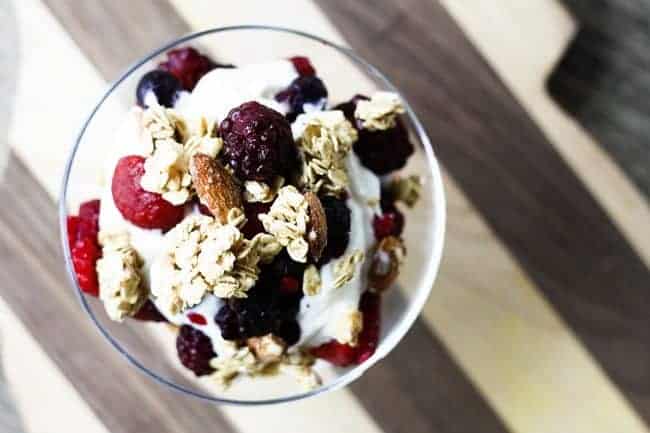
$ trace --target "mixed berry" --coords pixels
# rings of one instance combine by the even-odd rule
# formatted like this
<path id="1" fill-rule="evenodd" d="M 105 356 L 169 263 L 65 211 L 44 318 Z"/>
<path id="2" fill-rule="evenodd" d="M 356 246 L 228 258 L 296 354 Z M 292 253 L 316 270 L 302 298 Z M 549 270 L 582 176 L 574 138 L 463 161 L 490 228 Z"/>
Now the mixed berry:
<path id="1" fill-rule="evenodd" d="M 227 258 L 219 258 L 219 264 L 234 275 L 253 275 L 253 281 L 242 296 L 219 296 L 214 311 L 180 307 L 180 312 L 171 314 L 148 288 L 143 289 L 147 297 L 139 302 L 126 315 L 138 321 L 167 322 L 179 326 L 176 346 L 180 363 L 199 376 L 217 373 L 221 350 L 206 330 L 216 326 L 222 340 L 241 350 L 247 349 L 260 358 L 269 359 L 269 354 L 260 354 L 266 348 L 273 348 L 283 356 L 287 349 L 300 343 L 299 351 L 341 367 L 359 364 L 371 357 L 378 345 L 380 330 L 381 292 L 394 281 L 398 264 L 395 258 L 403 256 L 402 235 L 405 219 L 390 188 L 382 188 L 381 197 L 363 203 L 372 213 L 365 223 L 372 225 L 374 250 L 349 253 L 355 243 L 353 231 L 363 229 L 352 224 L 356 203 L 349 189 L 327 188 L 326 182 L 346 182 L 340 171 L 343 164 L 331 162 L 340 155 L 329 156 L 324 152 L 346 152 L 343 139 L 333 139 L 333 150 L 327 147 L 336 129 L 326 129 L 311 136 L 309 145 L 300 142 L 308 135 L 297 136 L 291 125 L 308 124 L 311 114 L 326 110 L 340 110 L 340 121 L 347 125 L 348 152 L 353 152 L 377 185 L 391 181 L 385 175 L 403 167 L 414 150 L 404 123 L 396 113 L 380 113 L 394 119 L 384 127 L 370 126 L 358 116 L 357 104 L 371 99 L 358 95 L 347 102 L 328 109 L 328 90 L 307 57 L 291 57 L 294 75 L 284 88 L 277 89 L 268 104 L 250 100 L 229 108 L 227 115 L 210 126 L 206 120 L 197 143 L 218 143 L 206 173 L 196 172 L 195 154 L 168 151 L 157 167 L 169 170 L 160 183 L 195 181 L 188 200 L 174 204 L 163 194 L 146 190 L 142 183 L 149 159 L 136 150 L 120 158 L 113 171 L 110 189 L 114 207 L 124 221 L 140 230 L 158 230 L 161 237 L 173 233 L 187 217 L 199 215 L 217 218 L 214 208 L 226 202 L 235 204 L 218 224 L 230 224 L 230 218 L 239 218 L 236 233 L 241 232 L 241 239 L 234 237 L 228 242 L 252 248 L 270 237 L 279 247 L 268 260 L 249 261 L 240 269 L 231 264 L 251 253 L 243 247 Z M 337 337 L 320 344 L 310 344 L 301 327 L 301 314 L 312 305 L 305 301 L 307 296 L 317 296 L 324 283 L 320 276 L 323 269 L 336 269 L 343 262 L 352 273 L 367 252 L 369 261 L 383 251 L 387 248 L 391 274 L 374 287 L 371 274 L 368 287 L 361 287 L 355 299 L 356 315 L 349 316 L 354 338 Z M 231 65 L 219 64 L 195 49 L 187 47 L 170 51 L 156 69 L 143 75 L 137 86 L 135 100 L 142 109 L 174 108 L 182 92 L 191 92 L 202 77 L 218 68 L 235 68 Z M 79 287 L 88 295 L 99 296 L 101 289 L 97 263 L 107 251 L 100 243 L 100 201 L 93 200 L 81 204 L 77 216 L 68 216 L 67 231 L 71 256 Z M 192 248 L 174 252 L 187 263 L 197 263 L 205 258 L 197 256 L 198 238 Z M 295 191 L 291 202 L 282 206 L 277 205 L 280 196 L 274 185 Z M 178 135 L 159 130 L 149 136 L 155 153 L 159 134 L 165 140 L 179 140 Z M 111 252 L 112 256 L 129 258 L 132 251 L 120 243 Z M 319 244 L 318 255 L 300 254 L 301 248 L 310 248 Z M 147 279 L 129 278 L 123 283 L 144 285 Z M 217 184 L 228 177 L 229 191 L 220 191 Z M 298 220 L 305 205 L 312 210 L 305 221 Z M 311 124 L 311 128 L 324 127 L 336 117 Z M 279 209 L 289 212 L 289 216 L 268 218 Z M 354 275 L 347 275 L 340 284 L 345 285 Z M 306 152 L 310 152 L 308 168 Z M 204 190 L 199 191 L 199 179 Z"/>

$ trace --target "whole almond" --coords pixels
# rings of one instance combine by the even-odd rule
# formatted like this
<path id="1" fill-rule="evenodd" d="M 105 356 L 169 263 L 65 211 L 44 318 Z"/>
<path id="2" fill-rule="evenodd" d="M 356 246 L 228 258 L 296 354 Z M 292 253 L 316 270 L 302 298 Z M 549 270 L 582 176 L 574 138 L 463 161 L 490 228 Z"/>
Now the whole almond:
<path id="1" fill-rule="evenodd" d="M 242 208 L 242 196 L 241 189 L 232 175 L 219 161 L 205 154 L 198 153 L 192 156 L 190 167 L 190 174 L 200 202 L 208 208 L 215 218 L 223 224 L 228 222 L 228 214 L 231 208 Z"/>
<path id="2" fill-rule="evenodd" d="M 400 265 L 403 261 L 405 254 L 405 249 L 403 243 L 399 238 L 393 236 L 389 236 L 382 239 L 375 248 L 369 271 L 369 284 L 372 289 L 380 292 L 389 288 L 398 277 Z"/>
<path id="3" fill-rule="evenodd" d="M 304 195 L 308 204 L 309 220 L 309 224 L 307 232 L 307 241 L 309 245 L 309 254 L 316 263 L 319 260 L 327 244 L 328 229 L 326 215 L 323 207 L 317 195 L 310 191 L 307 191 Z"/>

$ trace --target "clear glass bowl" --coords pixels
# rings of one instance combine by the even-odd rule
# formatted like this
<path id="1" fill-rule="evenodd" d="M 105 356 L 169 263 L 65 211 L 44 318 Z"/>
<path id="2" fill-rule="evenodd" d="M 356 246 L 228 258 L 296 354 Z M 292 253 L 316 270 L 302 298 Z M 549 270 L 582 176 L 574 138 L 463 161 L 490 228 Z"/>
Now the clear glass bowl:
<path id="1" fill-rule="evenodd" d="M 431 290 L 440 262 L 443 244 L 445 221 L 445 200 L 440 171 L 427 136 L 419 120 L 406 101 L 406 122 L 417 150 L 403 173 L 408 174 L 419 173 L 424 181 L 421 200 L 414 209 L 405 210 L 406 226 L 404 237 L 408 253 L 407 259 L 395 288 L 384 295 L 382 314 L 382 332 L 376 353 L 361 365 L 348 368 L 335 368 L 322 361 L 317 364 L 317 370 L 323 378 L 323 385 L 307 392 L 293 379 L 282 376 L 237 379 L 226 391 L 206 378 L 196 378 L 180 364 L 175 353 L 175 334 L 171 326 L 129 320 L 119 323 L 109 320 L 99 300 L 81 293 L 74 273 L 67 241 L 66 220 L 69 211 L 76 213 L 80 201 L 100 197 L 105 161 L 110 159 L 115 130 L 135 100 L 135 89 L 140 76 L 155 67 L 165 52 L 178 46 L 190 45 L 206 52 L 223 63 L 244 64 L 301 55 L 309 57 L 328 88 L 330 105 L 347 100 L 357 93 L 367 94 L 377 90 L 399 91 L 380 71 L 348 49 L 313 35 L 289 29 L 263 26 L 237 26 L 207 30 L 180 38 L 158 49 L 131 67 L 109 88 L 88 117 L 70 154 L 63 179 L 59 212 L 61 234 L 67 270 L 82 306 L 102 334 L 129 362 L 156 381 L 183 393 L 214 402 L 247 405 L 278 403 L 309 397 L 347 385 L 388 354 L 404 336 L 418 316 Z"/>

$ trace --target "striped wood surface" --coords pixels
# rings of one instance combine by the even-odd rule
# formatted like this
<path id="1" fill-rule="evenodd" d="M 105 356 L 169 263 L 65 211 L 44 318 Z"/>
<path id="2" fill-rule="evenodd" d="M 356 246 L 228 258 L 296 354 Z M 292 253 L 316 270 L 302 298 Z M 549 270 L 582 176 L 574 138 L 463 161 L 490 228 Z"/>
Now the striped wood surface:
<path id="1" fill-rule="evenodd" d="M 640 303 L 639 287 L 648 281 L 647 270 L 600 208 L 483 61 L 441 7 L 427 0 L 410 1 L 399 7 L 387 1 L 374 2 L 375 8 L 357 8 L 340 1 L 318 3 L 331 19 L 329 23 L 311 2 L 299 2 L 300 22 L 289 22 L 277 12 L 283 8 L 243 2 L 236 7 L 220 9 L 218 21 L 209 16 L 215 5 L 211 1 L 139 3 L 129 11 L 101 0 L 80 10 L 74 2 L 46 0 L 48 10 L 37 0 L 17 2 L 24 79 L 36 74 L 39 56 L 65 55 L 73 66 L 52 64 L 52 73 L 62 78 L 73 72 L 80 89 L 73 91 L 66 114 L 38 106 L 30 115 L 52 124 L 60 153 L 75 126 L 70 113 L 81 115 L 103 83 L 139 54 L 181 33 L 205 26 L 255 20 L 301 27 L 350 44 L 401 83 L 438 145 L 437 151 L 455 180 L 449 179 L 450 211 L 449 245 L 440 280 L 422 318 L 394 354 L 346 391 L 283 407 L 248 410 L 211 407 L 170 393 L 131 371 L 87 325 L 64 282 L 56 245 L 53 203 L 39 184 L 52 193 L 58 183 L 52 150 L 35 159 L 32 152 L 46 133 L 27 129 L 26 113 L 17 109 L 9 137 L 17 155 L 1 194 L 8 204 L 0 215 L 0 232 L 5 283 L 0 294 L 12 311 L 0 317 L 12 343 L 36 337 L 51 376 L 66 375 L 61 382 L 74 404 L 59 403 L 90 431 L 181 430 L 260 431 L 261 426 L 276 426 L 286 431 L 506 431 L 616 431 L 647 431 L 622 396 L 632 400 L 638 412 L 646 417 L 649 405 L 643 401 L 643 365 L 607 355 L 599 344 L 617 335 L 616 341 L 643 346 L 642 331 L 634 331 L 642 306 L 631 307 L 633 299 Z M 28 430 L 37 431 L 38 423 L 28 411 L 37 407 L 19 377 L 25 370 L 16 357 L 5 356 Z M 620 285 L 620 261 L 606 268 L 605 247 L 631 262 L 631 276 Z M 32 305 L 33 286 L 47 291 L 54 301 L 49 306 Z M 142 31 L 132 25 L 139 17 L 156 17 L 153 31 Z M 32 93 L 18 85 L 17 108 L 25 107 Z M 104 386 L 109 376 L 120 377 L 123 390 Z M 606 282 L 629 300 L 618 300 L 605 289 Z M 59 315 L 67 319 L 51 327 L 43 318 Z M 132 409 L 143 402 L 152 410 L 132 416 Z M 587 283 L 595 283 L 596 298 L 585 298 Z M 38 22 L 47 37 L 27 33 Z M 99 358 L 105 370 L 96 376 L 91 368 Z M 604 237 L 603 245 L 587 236 L 586 229 Z M 543 299 L 549 297 L 572 331 Z M 573 332 L 593 351 L 595 360 L 587 354 Z M 616 388 L 602 372 L 598 363 L 616 379 Z M 120 34 L 113 38 L 100 38 L 97 34 Z M 75 338 L 60 339 L 73 329 Z M 60 98 L 47 87 L 38 89 Z M 620 379 L 627 369 L 631 380 Z M 578 407 L 569 405 L 587 397 Z M 498 240 L 482 219 L 500 236 Z M 17 317 L 23 325 L 10 323 Z"/>

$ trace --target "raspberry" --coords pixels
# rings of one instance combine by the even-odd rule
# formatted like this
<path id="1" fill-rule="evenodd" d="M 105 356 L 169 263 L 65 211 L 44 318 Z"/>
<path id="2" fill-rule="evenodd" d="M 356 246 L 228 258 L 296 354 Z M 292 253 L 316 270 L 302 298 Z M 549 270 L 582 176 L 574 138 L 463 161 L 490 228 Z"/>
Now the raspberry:
<path id="1" fill-rule="evenodd" d="M 264 232 L 264 228 L 258 217 L 259 213 L 266 213 L 270 210 L 271 203 L 254 203 L 244 202 L 244 211 L 247 221 L 241 230 L 244 235 L 247 239 L 252 239 L 256 234 Z"/>
<path id="2" fill-rule="evenodd" d="M 315 104 L 320 104 L 320 109 L 324 108 L 328 94 L 327 90 L 320 78 L 313 76 L 300 76 L 291 83 L 288 88 L 275 95 L 275 99 L 280 102 L 287 102 L 290 108 L 287 118 L 292 122 L 299 114 L 304 113 L 304 104 L 308 103 Z"/>
<path id="3" fill-rule="evenodd" d="M 161 314 L 155 305 L 151 300 L 147 300 L 133 317 L 134 319 L 142 321 L 163 322 L 167 321 L 165 317 Z"/>
<path id="4" fill-rule="evenodd" d="M 235 67 L 231 65 L 219 64 L 214 62 L 206 56 L 199 53 L 196 49 L 189 47 L 185 47 L 172 50 L 167 53 L 167 61 L 160 63 L 158 68 L 173 74 L 180 82 L 183 89 L 191 91 L 202 76 L 211 70 L 217 67 Z"/>
<path id="5" fill-rule="evenodd" d="M 353 347 L 346 344 L 342 344 L 334 340 L 311 349 L 311 353 L 316 357 L 324 359 L 337 366 L 347 366 L 353 364 L 360 364 L 372 356 L 376 349 L 379 338 L 380 326 L 380 304 L 381 299 L 379 295 L 369 292 L 365 292 L 361 298 L 359 308 L 363 315 L 363 328 L 359 336 L 358 346 Z"/>
<path id="6" fill-rule="evenodd" d="M 97 296 L 99 292 L 97 275 L 95 267 L 97 261 L 101 255 L 101 250 L 97 238 L 99 229 L 98 223 L 100 204 L 100 200 L 91 200 L 81 204 L 79 210 L 79 216 L 68 216 L 67 221 L 67 231 L 70 251 L 75 272 L 80 289 L 90 295 Z"/>
<path id="7" fill-rule="evenodd" d="M 176 343 L 177 353 L 182 364 L 187 368 L 194 372 L 196 376 L 206 375 L 211 373 L 215 370 L 210 366 L 210 360 L 217 356 L 214 351 L 211 341 L 208 337 L 199 330 L 188 325 L 184 325 L 180 328 Z"/>
<path id="8" fill-rule="evenodd" d="M 80 221 L 80 218 L 77 216 L 68 216 L 66 221 L 67 229 L 68 241 L 69 249 L 72 250 L 74 244 L 77 238 L 78 229 Z"/>
<path id="9" fill-rule="evenodd" d="M 187 317 L 190 321 L 191 322 L 197 325 L 207 325 L 207 321 L 205 317 L 203 315 L 196 313 L 190 312 L 187 316 Z"/>
<path id="10" fill-rule="evenodd" d="M 91 200 L 81 204 L 79 210 L 79 222 L 77 234 L 77 238 L 82 238 L 88 236 L 96 237 L 99 231 L 100 200 Z"/>
<path id="11" fill-rule="evenodd" d="M 181 82 L 173 75 L 167 71 L 159 70 L 154 70 L 144 74 L 138 83 L 136 90 L 136 97 L 138 105 L 147 109 L 146 97 L 149 92 L 153 92 L 159 105 L 167 107 L 173 107 L 175 102 L 178 97 L 178 92 L 182 90 Z"/>
<path id="12" fill-rule="evenodd" d="M 345 251 L 348 244 L 351 224 L 350 217 L 350 211 L 344 200 L 330 196 L 320 197 L 321 203 L 324 209 L 326 215 L 328 231 L 328 240 L 320 262 L 323 265 L 333 258 L 340 257 Z"/>
<path id="13" fill-rule="evenodd" d="M 88 236 L 75 241 L 71 249 L 71 253 L 73 265 L 79 286 L 83 292 L 93 296 L 98 296 L 99 291 L 97 275 L 95 265 L 101 254 L 101 251 L 96 237 Z"/>
<path id="14" fill-rule="evenodd" d="M 304 76 L 311 76 L 316 74 L 315 69 L 308 58 L 303 56 L 294 56 L 289 59 L 293 64 L 295 68 L 299 75 Z"/>
<path id="15" fill-rule="evenodd" d="M 372 131 L 361 128 L 354 117 L 356 102 L 361 99 L 369 99 L 358 94 L 350 101 L 340 105 L 334 108 L 343 111 L 349 121 L 356 125 L 359 133 L 358 141 L 352 147 L 363 165 L 378 175 L 384 175 L 403 167 L 414 151 L 413 145 L 410 141 L 407 130 L 402 120 L 398 116 L 395 126 L 386 130 Z"/>
<path id="16" fill-rule="evenodd" d="M 236 176 L 243 180 L 264 181 L 270 184 L 275 175 L 288 176 L 297 161 L 296 150 L 293 140 L 290 125 L 281 113 L 251 100 L 233 109 L 220 124 L 219 132 L 224 142 L 224 148 L 223 152 L 224 162 L 233 168 Z"/>
<path id="17" fill-rule="evenodd" d="M 373 226 L 376 239 L 380 240 L 388 236 L 392 236 L 399 237 L 403 231 L 404 225 L 404 215 L 395 207 L 390 208 L 392 209 L 384 210 L 382 215 L 375 215 L 373 221 Z"/>
<path id="18" fill-rule="evenodd" d="M 163 199 L 160 194 L 145 191 L 140 184 L 140 180 L 144 172 L 144 157 L 133 155 L 121 158 L 118 162 L 115 169 L 112 182 L 112 194 L 116 206 L 124 218 L 137 226 L 148 229 L 156 229 L 169 230 L 182 220 L 184 216 L 184 206 L 175 206 Z"/>

